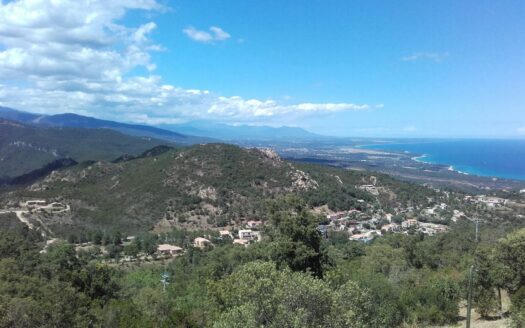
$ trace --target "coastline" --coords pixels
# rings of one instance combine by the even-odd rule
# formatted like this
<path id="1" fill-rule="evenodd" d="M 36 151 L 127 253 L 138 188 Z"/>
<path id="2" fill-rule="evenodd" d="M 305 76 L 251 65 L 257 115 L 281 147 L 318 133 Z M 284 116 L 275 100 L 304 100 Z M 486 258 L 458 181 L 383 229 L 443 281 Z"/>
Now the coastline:
<path id="1" fill-rule="evenodd" d="M 424 155 L 415 156 L 410 159 L 412 160 L 421 163 L 435 165 L 442 165 L 446 166 L 449 165 L 447 170 L 453 172 L 454 172 L 465 175 L 476 175 L 485 177 L 496 178 L 500 178 L 495 176 L 489 175 L 483 175 L 475 173 L 471 173 L 464 171 L 462 171 L 455 169 L 453 164 L 446 164 L 438 162 L 426 161 L 422 159 L 427 158 L 430 156 L 426 154 L 422 154 Z"/>
<path id="2" fill-rule="evenodd" d="M 401 154 L 409 156 L 412 161 L 419 163 L 433 165 L 440 165 L 446 167 L 448 171 L 455 172 L 462 175 L 469 176 L 469 175 L 495 179 L 502 179 L 513 180 L 523 182 L 525 181 L 525 175 L 512 173 L 499 172 L 486 168 L 459 164 L 449 160 L 441 160 L 434 155 L 425 153 L 421 153 L 410 151 L 406 149 L 397 149 L 393 150 L 388 148 L 393 145 L 396 146 L 410 145 L 415 143 L 393 143 L 389 144 L 375 144 L 361 145 L 357 146 L 366 149 L 380 150 L 396 154 Z"/>

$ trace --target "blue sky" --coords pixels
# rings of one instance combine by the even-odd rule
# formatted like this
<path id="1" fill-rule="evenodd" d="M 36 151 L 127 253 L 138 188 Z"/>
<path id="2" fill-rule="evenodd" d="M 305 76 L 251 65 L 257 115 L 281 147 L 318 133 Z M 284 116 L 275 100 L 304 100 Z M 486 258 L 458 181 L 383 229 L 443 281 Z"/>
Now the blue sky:
<path id="1" fill-rule="evenodd" d="M 53 9 L 42 0 L 40 6 L 24 1 L 4 2 L 0 10 L 0 30 L 32 32 L 37 40 L 10 36 L 0 41 L 0 105 L 47 113 L 70 111 L 106 118 L 153 124 L 176 123 L 205 119 L 232 124 L 258 124 L 299 126 L 318 133 L 343 136 L 448 137 L 524 137 L 525 131 L 525 1 L 331 1 L 167 1 L 139 0 L 103 2 L 65 1 Z M 56 64 L 52 56 L 61 46 L 67 55 Z M 79 31 L 66 38 L 56 36 L 65 29 Z M 27 13 L 44 11 L 40 20 L 29 19 Z M 57 33 L 43 32 L 42 26 Z M 93 40 L 107 40 L 99 44 Z"/>

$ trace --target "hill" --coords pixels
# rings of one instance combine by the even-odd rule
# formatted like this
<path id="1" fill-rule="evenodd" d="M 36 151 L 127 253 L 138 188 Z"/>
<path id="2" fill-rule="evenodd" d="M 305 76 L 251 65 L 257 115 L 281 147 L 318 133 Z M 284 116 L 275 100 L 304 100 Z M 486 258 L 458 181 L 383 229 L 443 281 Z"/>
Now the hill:
<path id="1" fill-rule="evenodd" d="M 124 134 L 135 136 L 148 137 L 165 140 L 183 145 L 189 145 L 198 143 L 211 142 L 210 138 L 197 137 L 186 135 L 172 131 L 145 125 L 131 124 L 99 119 L 70 113 L 59 114 L 55 115 L 42 115 L 20 111 L 4 107 L 0 107 L 0 118 L 17 121 L 35 126 L 44 127 L 66 127 L 81 128 L 100 129 L 104 128 L 120 132 Z"/>
<path id="2" fill-rule="evenodd" d="M 290 195 L 304 199 L 312 208 L 327 205 L 333 210 L 348 209 L 352 207 L 365 207 L 376 203 L 376 198 L 356 186 L 370 182 L 369 173 L 287 162 L 282 160 L 270 150 L 246 149 L 224 144 L 208 144 L 187 148 L 148 152 L 144 156 L 128 160 L 122 159 L 113 163 L 105 161 L 83 163 L 67 169 L 55 171 L 43 179 L 27 188 L 10 193 L 4 200 L 13 202 L 30 199 L 42 199 L 61 202 L 70 206 L 70 212 L 59 215 L 44 215 L 40 218 L 56 235 L 72 231 L 88 231 L 96 229 L 113 230 L 131 233 L 153 229 L 170 229 L 174 227 L 190 229 L 201 229 L 228 226 L 239 226 L 247 220 L 264 220 L 268 215 L 268 201 Z M 430 189 L 396 181 L 382 175 L 381 180 L 387 192 L 378 199 L 385 205 L 396 202 L 405 202 L 409 199 L 408 194 L 415 194 L 424 199 L 424 195 L 433 193 Z"/>
<path id="3" fill-rule="evenodd" d="M 12 178 L 40 168 L 59 159 L 70 158 L 78 162 L 89 160 L 112 160 L 123 154 L 138 154 L 148 149 L 166 142 L 151 138 L 130 136 L 107 129 L 61 128 L 53 127 L 38 127 L 4 119 L 0 119 L 0 178 Z"/>

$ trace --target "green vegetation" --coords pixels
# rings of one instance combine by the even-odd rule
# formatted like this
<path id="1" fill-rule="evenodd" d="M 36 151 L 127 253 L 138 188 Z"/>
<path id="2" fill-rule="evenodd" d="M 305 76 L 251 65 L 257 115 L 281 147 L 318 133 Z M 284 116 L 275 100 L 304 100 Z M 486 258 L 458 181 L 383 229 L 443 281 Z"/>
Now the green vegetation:
<path id="1" fill-rule="evenodd" d="M 109 129 L 90 129 L 72 128 L 38 127 L 27 125 L 0 119 L 0 166 L 0 178 L 15 177 L 40 168 L 51 162 L 61 158 L 71 158 L 79 162 L 89 160 L 112 160 L 123 154 L 138 154 L 160 144 L 166 144 L 167 142 L 149 138 L 129 136 Z"/>
<path id="2" fill-rule="evenodd" d="M 57 220 L 49 223 L 49 227 L 58 235 L 67 235 L 73 223 L 77 234 L 89 234 L 93 230 L 117 230 L 127 234 L 131 234 L 152 229 L 162 218 L 168 226 L 190 229 L 204 229 L 242 224 L 246 220 L 257 219 L 266 220 L 269 216 L 267 203 L 293 193 L 306 200 L 310 208 L 326 204 L 331 210 L 346 210 L 354 208 L 372 213 L 374 208 L 388 209 L 413 205 L 424 206 L 431 203 L 427 197 L 434 197 L 434 202 L 438 201 L 438 194 L 433 190 L 413 184 L 397 181 L 382 175 L 376 176 L 389 191 L 376 198 L 356 186 L 369 183 L 370 173 L 336 169 L 315 165 L 291 163 L 274 158 L 256 149 L 249 150 L 222 144 L 209 144 L 181 149 L 176 149 L 130 160 L 113 163 L 107 162 L 86 162 L 69 169 L 58 171 L 46 179 L 35 184 L 31 190 L 18 190 L 8 198 L 17 200 L 34 198 L 60 201 L 71 204 L 72 213 L 63 220 Z"/>
<path id="3" fill-rule="evenodd" d="M 522 327 L 525 310 L 524 283 L 525 229 L 509 233 L 489 224 L 482 227 L 480 244 L 475 244 L 473 224 L 468 222 L 453 225 L 450 232 L 431 237 L 420 235 L 390 234 L 368 245 L 341 239 L 336 234 L 324 240 L 315 228 L 320 219 L 306 211 L 306 204 L 295 196 L 269 203 L 270 216 L 264 240 L 247 248 L 219 242 L 214 247 L 204 250 L 191 247 L 191 238 L 207 233 L 179 230 L 160 236 L 146 234 L 135 239 L 118 252 L 126 254 L 132 246 L 144 251 L 154 250 L 157 243 L 167 240 L 186 247 L 186 252 L 171 262 L 145 262 L 120 267 L 106 264 L 84 252 L 76 252 L 72 244 L 56 243 L 48 247 L 46 253 L 39 253 L 43 242 L 40 236 L 20 225 L 10 224 L 0 235 L 0 327 L 42 326 L 47 327 L 358 327 L 395 327 L 452 324 L 457 321 L 460 301 L 466 299 L 467 273 L 470 265 L 475 264 L 478 269 L 475 280 L 475 307 L 487 316 L 497 314 L 498 289 L 508 291 L 512 301 L 511 320 L 515 327 Z M 121 245 L 121 236 L 116 233 L 108 236 L 96 234 L 95 240 L 107 246 Z M 169 283 L 164 291 L 160 282 L 161 272 L 167 272 Z"/>
<path id="4" fill-rule="evenodd" d="M 156 148 L 144 155 L 115 162 L 87 162 L 54 173 L 30 187 L 3 193 L 2 208 L 17 207 L 20 200 L 37 199 L 62 202 L 71 206 L 71 212 L 55 214 L 35 210 L 27 215 L 37 227 L 40 220 L 62 240 L 48 245 L 37 230 L 30 230 L 12 213 L 0 214 L 0 327 L 395 327 L 422 327 L 458 323 L 459 309 L 466 299 L 469 269 L 474 264 L 473 301 L 476 311 L 487 319 L 501 316 L 501 295 L 509 295 L 511 300 L 510 321 L 516 328 L 524 327 L 525 309 L 525 230 L 517 215 L 520 210 L 505 206 L 497 209 L 466 201 L 463 194 L 452 191 L 444 192 L 395 180 L 383 175 L 282 161 L 268 152 L 218 144 L 212 144 L 181 149 Z M 388 232 L 366 243 L 351 241 L 347 230 L 330 229 L 324 234 L 320 230 L 328 220 L 325 211 L 351 210 L 368 226 L 386 224 L 385 214 L 390 214 L 393 222 L 414 218 L 448 225 L 449 231 L 431 236 L 415 229 L 399 233 Z M 220 235 L 217 228 L 226 226 L 234 234 L 248 220 L 263 220 L 261 240 L 246 247 L 234 245 L 232 239 Z M 165 243 L 182 247 L 185 251 L 174 258 L 157 253 L 157 245 Z M 483 218 L 479 240 L 476 244 L 474 223 L 465 216 Z M 193 246 L 195 237 L 207 237 L 213 244 L 201 249 Z M 379 193 L 366 192 L 360 186 L 375 184 Z M 167 273 L 167 285 L 161 283 L 162 273 Z M 463 214 L 451 219 L 459 209 Z"/>

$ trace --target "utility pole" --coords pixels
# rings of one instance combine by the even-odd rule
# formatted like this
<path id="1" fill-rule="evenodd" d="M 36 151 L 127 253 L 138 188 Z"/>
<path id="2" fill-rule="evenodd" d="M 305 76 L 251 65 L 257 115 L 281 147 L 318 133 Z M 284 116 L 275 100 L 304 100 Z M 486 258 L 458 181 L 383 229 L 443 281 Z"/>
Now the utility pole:
<path id="1" fill-rule="evenodd" d="M 473 279 L 474 269 L 475 271 L 474 265 L 471 265 L 469 272 L 469 277 L 468 296 L 467 313 L 467 317 L 466 328 L 470 328 L 471 319 L 472 297 L 472 291 Z M 476 219 L 475 242 L 477 247 L 477 245 L 479 237 L 479 219 Z"/>
<path id="2" fill-rule="evenodd" d="M 162 282 L 163 286 L 163 290 L 165 293 L 166 287 L 169 283 L 169 274 L 166 272 L 165 272 L 161 275 L 162 279 L 160 281 Z"/>
<path id="3" fill-rule="evenodd" d="M 475 240 L 477 246 L 479 235 L 479 219 L 476 219 L 476 227 Z"/>
<path id="4" fill-rule="evenodd" d="M 468 297 L 467 316 L 466 327 L 469 328 L 470 328 L 471 319 L 471 315 L 472 291 L 472 287 L 473 277 L 474 267 L 473 264 L 470 268 L 469 274 L 469 278 Z"/>

